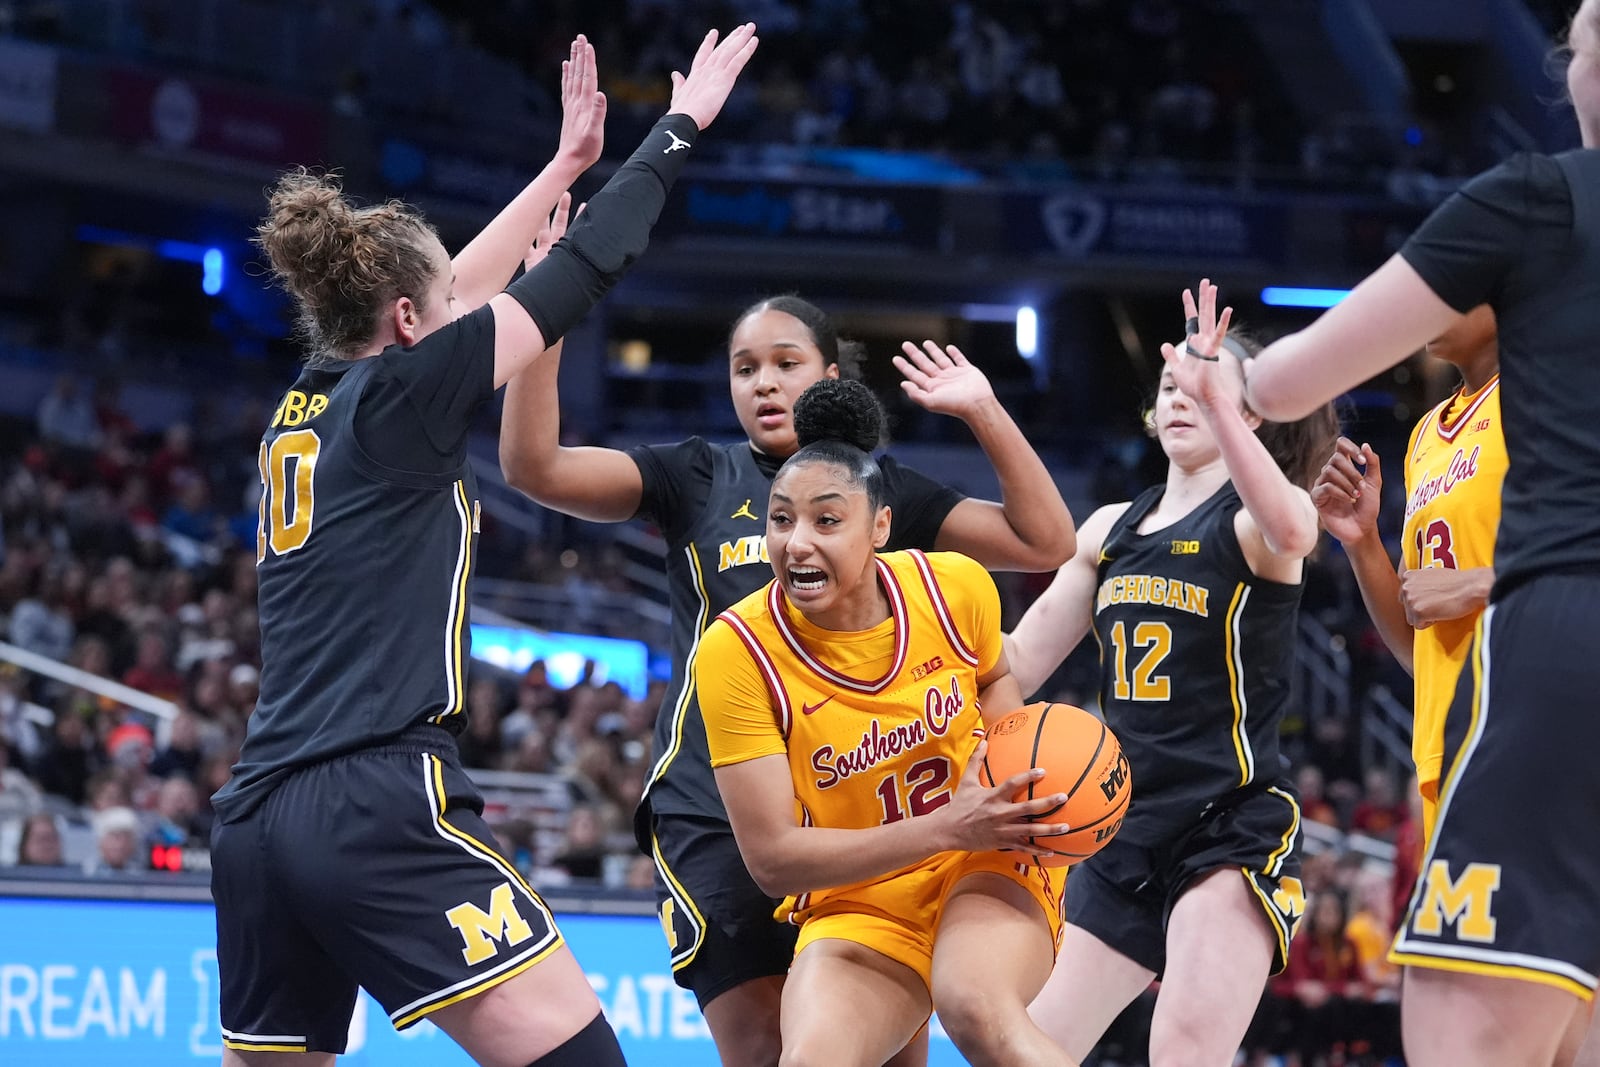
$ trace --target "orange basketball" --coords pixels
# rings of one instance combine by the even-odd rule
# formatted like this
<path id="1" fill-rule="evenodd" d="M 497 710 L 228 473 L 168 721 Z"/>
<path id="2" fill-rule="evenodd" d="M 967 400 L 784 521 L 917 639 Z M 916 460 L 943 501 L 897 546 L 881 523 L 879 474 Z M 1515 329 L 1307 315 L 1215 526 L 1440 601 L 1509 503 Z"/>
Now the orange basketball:
<path id="1" fill-rule="evenodd" d="M 1128 763 L 1114 734 L 1098 719 L 1083 709 L 1060 703 L 1036 702 L 1013 712 L 986 729 L 988 749 L 978 775 L 986 787 L 1036 767 L 1046 770 L 1046 775 L 1015 795 L 1017 801 L 1060 792 L 1069 798 L 1059 808 L 1035 816 L 1036 821 L 1069 824 L 1071 832 L 1057 836 L 1042 836 L 1030 839 L 1035 849 L 1028 862 L 1045 867 L 1068 866 L 1092 855 L 1112 839 L 1120 827 L 1131 798 L 1132 786 Z"/>

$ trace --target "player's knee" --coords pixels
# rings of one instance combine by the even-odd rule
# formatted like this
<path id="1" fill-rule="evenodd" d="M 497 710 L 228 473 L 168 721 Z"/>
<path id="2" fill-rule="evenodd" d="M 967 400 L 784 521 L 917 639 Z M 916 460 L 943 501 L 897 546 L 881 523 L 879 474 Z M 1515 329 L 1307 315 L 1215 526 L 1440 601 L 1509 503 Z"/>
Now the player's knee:
<path id="1" fill-rule="evenodd" d="M 940 1023 L 956 1047 L 969 1059 L 984 1052 L 998 1047 L 1013 1028 L 1024 1023 L 1025 1007 L 1020 1005 L 1010 1011 L 980 988 L 963 987 L 953 991 L 942 991 L 937 1006 Z"/>
<path id="2" fill-rule="evenodd" d="M 626 1067 L 626 1061 L 615 1033 L 603 1014 L 598 1014 L 584 1029 L 550 1052 L 531 1063 L 528 1067 Z"/>
<path id="3" fill-rule="evenodd" d="M 720 1062 L 726 1067 L 778 1067 L 783 1061 L 780 1057 L 781 1039 L 776 1027 L 768 1027 L 751 1024 L 733 1033 L 713 1033 Z"/>
<path id="4" fill-rule="evenodd" d="M 1153 1029 L 1151 1036 L 1149 1060 L 1151 1067 L 1213 1067 L 1218 1061 L 1219 1038 L 1213 1026 L 1208 1026 L 1205 1020 L 1197 1018 L 1164 1019 L 1161 1025 Z"/>

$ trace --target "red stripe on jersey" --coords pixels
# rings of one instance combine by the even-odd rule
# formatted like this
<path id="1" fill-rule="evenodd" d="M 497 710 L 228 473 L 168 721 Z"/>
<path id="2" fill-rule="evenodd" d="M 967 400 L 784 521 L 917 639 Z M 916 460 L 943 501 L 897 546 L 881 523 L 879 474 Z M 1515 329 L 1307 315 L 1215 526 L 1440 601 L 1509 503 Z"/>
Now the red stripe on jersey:
<path id="1" fill-rule="evenodd" d="M 1446 427 L 1444 417 L 1449 405 L 1456 397 L 1448 399 L 1435 409 L 1435 426 L 1440 437 L 1446 441 L 1451 441 L 1458 435 L 1462 428 L 1470 424 L 1476 411 L 1498 387 L 1498 374 L 1482 390 L 1478 397 L 1458 416 L 1453 425 Z"/>
<path id="2" fill-rule="evenodd" d="M 731 611 L 719 615 L 731 627 L 750 653 L 765 679 L 778 713 L 780 730 L 785 740 L 789 737 L 792 724 L 792 706 L 781 681 L 781 676 L 775 664 L 745 622 Z"/>
<path id="3" fill-rule="evenodd" d="M 977 651 L 969 647 L 955 626 L 949 607 L 925 554 L 919 550 L 910 550 L 909 554 L 915 563 L 930 595 L 930 599 L 948 642 L 960 658 L 969 665 L 976 668 L 980 663 Z"/>
<path id="4" fill-rule="evenodd" d="M 850 677 L 828 667 L 805 648 L 788 620 L 786 610 L 787 600 L 778 581 L 774 581 L 769 588 L 769 612 L 780 635 L 790 650 L 812 672 L 836 686 L 869 695 L 880 693 L 892 683 L 904 666 L 907 655 L 909 631 L 908 614 L 904 595 L 891 568 L 880 557 L 876 561 L 890 604 L 891 615 L 894 620 L 895 655 L 887 672 L 877 680 L 869 682 Z"/>

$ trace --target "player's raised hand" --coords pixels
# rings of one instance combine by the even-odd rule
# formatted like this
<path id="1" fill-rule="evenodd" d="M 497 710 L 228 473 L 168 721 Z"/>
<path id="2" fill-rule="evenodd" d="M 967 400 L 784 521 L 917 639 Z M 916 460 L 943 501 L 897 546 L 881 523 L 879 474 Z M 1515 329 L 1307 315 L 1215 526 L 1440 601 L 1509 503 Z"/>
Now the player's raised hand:
<path id="1" fill-rule="evenodd" d="M 1034 822 L 1033 818 L 1061 807 L 1068 799 L 1065 794 L 1052 794 L 1020 802 L 1011 799 L 1030 784 L 1044 777 L 1045 770 L 1036 768 L 1019 773 L 991 788 L 983 786 L 978 777 L 988 743 L 981 742 L 969 761 L 949 803 L 929 817 L 944 821 L 946 832 L 946 848 L 979 852 L 1004 849 L 1037 850 L 1030 842 L 1031 837 L 1056 835 L 1069 832 L 1069 826 Z"/>
<path id="2" fill-rule="evenodd" d="M 585 170 L 600 158 L 603 148 L 607 101 L 603 92 L 598 91 L 595 52 L 592 44 L 580 33 L 572 42 L 568 58 L 562 62 L 562 83 L 561 87 L 562 119 L 557 154 L 573 160 L 580 168 Z"/>
<path id="3" fill-rule="evenodd" d="M 1334 454 L 1320 472 L 1309 494 L 1324 528 L 1344 545 L 1351 545 L 1376 534 L 1383 482 L 1379 457 L 1367 443 L 1358 447 L 1351 439 L 1340 436 Z"/>
<path id="4" fill-rule="evenodd" d="M 759 45 L 754 23 L 746 23 L 733 30 L 719 44 L 717 30 L 711 30 L 702 41 L 686 77 L 676 70 L 670 73 L 673 89 L 669 113 L 685 113 L 694 120 L 699 129 L 705 130 L 718 115 L 739 75 Z"/>
<path id="5" fill-rule="evenodd" d="M 1224 350 L 1223 345 L 1232 317 L 1232 307 L 1225 307 L 1219 317 L 1216 310 L 1217 287 L 1207 279 L 1201 279 L 1198 298 L 1186 288 L 1182 295 L 1185 318 L 1192 327 L 1182 351 L 1169 343 L 1162 343 L 1161 354 L 1172 370 L 1176 387 L 1204 410 L 1226 403 L 1240 405 L 1243 389 L 1243 369 L 1241 363 Z"/>
<path id="6" fill-rule="evenodd" d="M 549 251 L 565 234 L 571 214 L 572 197 L 569 191 L 562 194 L 551 216 L 536 236 L 524 257 L 524 268 L 530 270 L 547 256 Z"/>
<path id="7" fill-rule="evenodd" d="M 982 404 L 994 398 L 993 388 L 984 374 L 954 345 L 941 347 L 932 340 L 926 340 L 920 348 L 909 340 L 901 345 L 903 354 L 893 357 L 894 364 L 904 377 L 901 387 L 911 400 L 927 410 L 966 419 Z"/>

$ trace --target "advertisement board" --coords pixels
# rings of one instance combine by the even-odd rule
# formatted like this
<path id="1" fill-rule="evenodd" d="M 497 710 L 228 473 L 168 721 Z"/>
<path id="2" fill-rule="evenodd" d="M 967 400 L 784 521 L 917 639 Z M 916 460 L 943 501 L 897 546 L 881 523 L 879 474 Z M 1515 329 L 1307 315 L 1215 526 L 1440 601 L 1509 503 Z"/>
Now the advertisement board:
<path id="1" fill-rule="evenodd" d="M 57 1067 L 116 1064 L 120 1067 L 162 1067 L 219 1062 L 222 1056 L 213 911 L 208 903 L 0 897 L 0 1061 L 11 1067 Z M 557 919 L 617 1032 L 630 1064 L 658 1067 L 717 1067 L 715 1048 L 692 995 L 674 984 L 659 928 L 651 916 L 564 914 Z M 349 1067 L 470 1067 L 470 1061 L 448 1037 L 426 1020 L 401 1034 L 394 1030 L 379 1005 L 363 994 L 352 1019 L 348 1051 L 338 1062 Z M 963 1063 L 949 1041 L 936 1030 L 930 1062 L 938 1067 Z"/>

